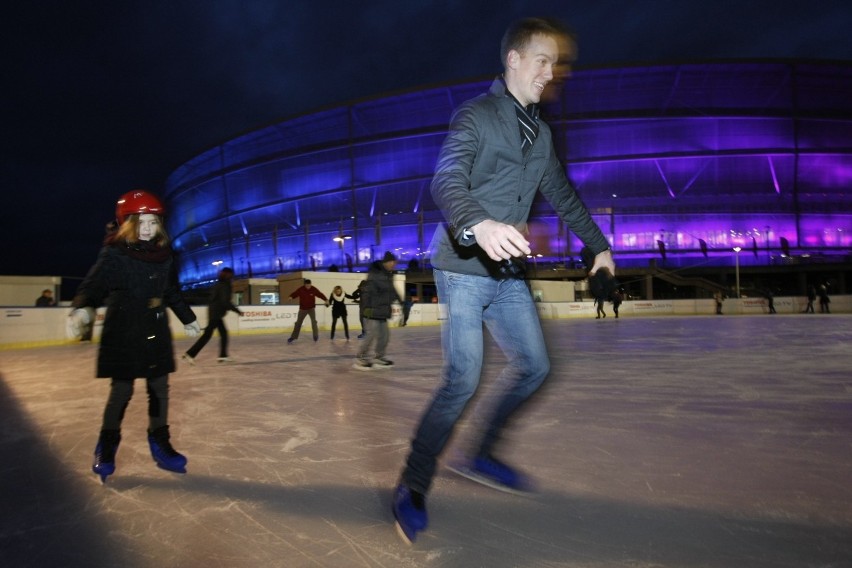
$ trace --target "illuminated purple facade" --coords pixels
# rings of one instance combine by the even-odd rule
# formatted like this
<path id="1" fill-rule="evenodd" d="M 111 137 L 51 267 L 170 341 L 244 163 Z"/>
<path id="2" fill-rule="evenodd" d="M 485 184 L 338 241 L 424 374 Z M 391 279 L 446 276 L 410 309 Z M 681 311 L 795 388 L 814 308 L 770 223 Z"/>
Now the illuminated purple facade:
<path id="1" fill-rule="evenodd" d="M 844 63 L 770 61 L 678 64 L 578 70 L 544 112 L 572 182 L 611 242 L 620 266 L 643 266 L 665 254 L 669 266 L 730 265 L 734 247 L 739 247 L 742 265 L 781 263 L 812 256 L 846 258 L 852 245 L 852 65 Z M 491 79 L 382 97 L 298 116 L 223 143 L 182 165 L 168 178 L 165 194 L 170 208 L 169 229 L 181 254 L 181 282 L 190 285 L 214 279 L 218 260 L 233 267 L 240 276 L 269 276 L 290 270 L 358 267 L 391 249 L 403 260 L 427 265 L 432 231 L 442 219 L 429 194 L 431 174 L 451 113 L 462 101 L 486 91 Z M 534 206 L 530 237 L 541 262 L 563 263 L 577 256 L 582 243 L 566 232 L 545 201 Z"/>

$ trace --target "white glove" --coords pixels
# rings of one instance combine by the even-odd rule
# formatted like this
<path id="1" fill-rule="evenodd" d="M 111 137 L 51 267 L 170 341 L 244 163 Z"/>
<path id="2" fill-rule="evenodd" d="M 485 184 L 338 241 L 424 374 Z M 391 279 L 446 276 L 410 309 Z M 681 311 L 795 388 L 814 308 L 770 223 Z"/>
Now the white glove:
<path id="1" fill-rule="evenodd" d="M 69 315 L 66 324 L 66 334 L 69 339 L 79 339 L 83 334 L 86 327 L 92 323 L 94 312 L 91 308 L 79 308 L 73 310 Z"/>
<path id="2" fill-rule="evenodd" d="M 186 336 L 192 338 L 196 337 L 201 333 L 201 329 L 199 325 L 197 320 L 184 326 Z"/>

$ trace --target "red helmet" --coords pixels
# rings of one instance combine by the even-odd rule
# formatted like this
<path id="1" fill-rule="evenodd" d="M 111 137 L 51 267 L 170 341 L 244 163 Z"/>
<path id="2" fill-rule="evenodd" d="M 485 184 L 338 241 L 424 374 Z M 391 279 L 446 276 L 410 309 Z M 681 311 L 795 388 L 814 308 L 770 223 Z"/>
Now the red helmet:
<path id="1" fill-rule="evenodd" d="M 116 217 L 119 224 L 123 223 L 129 215 L 136 214 L 150 214 L 163 215 L 164 208 L 160 200 L 152 194 L 144 190 L 134 190 L 124 194 L 117 202 L 116 209 Z"/>

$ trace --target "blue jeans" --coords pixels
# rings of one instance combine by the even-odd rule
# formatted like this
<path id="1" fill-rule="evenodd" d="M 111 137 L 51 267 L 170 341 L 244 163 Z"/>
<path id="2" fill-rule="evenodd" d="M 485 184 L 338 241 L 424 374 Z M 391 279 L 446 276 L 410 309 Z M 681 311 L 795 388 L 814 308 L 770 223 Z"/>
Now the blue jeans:
<path id="1" fill-rule="evenodd" d="M 509 362 L 498 378 L 499 388 L 493 404 L 478 415 L 484 426 L 476 451 L 477 456 L 489 456 L 503 428 L 514 411 L 536 391 L 549 373 L 550 364 L 538 315 L 526 283 L 522 280 L 512 278 L 500 280 L 489 277 L 467 275 L 434 269 L 440 303 L 447 319 L 442 324 L 442 344 L 444 359 L 440 386 L 423 416 L 415 435 L 401 480 L 413 490 L 426 493 L 431 485 L 438 457 L 444 448 L 467 404 L 476 391 L 480 380 L 483 358 L 483 322 Z"/>

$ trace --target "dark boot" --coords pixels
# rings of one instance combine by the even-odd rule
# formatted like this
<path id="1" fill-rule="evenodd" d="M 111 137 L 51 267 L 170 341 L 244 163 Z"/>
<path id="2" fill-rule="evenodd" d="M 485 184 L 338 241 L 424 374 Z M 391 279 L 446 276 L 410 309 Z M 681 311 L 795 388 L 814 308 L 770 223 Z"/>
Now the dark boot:
<path id="1" fill-rule="evenodd" d="M 169 425 L 158 428 L 147 435 L 152 456 L 159 468 L 178 473 L 186 473 L 187 458 L 175 450 L 170 443 Z"/>
<path id="2" fill-rule="evenodd" d="M 113 474 L 115 470 L 115 456 L 121 440 L 120 430 L 101 430 L 99 438 L 94 453 L 94 461 L 92 467 L 93 472 L 100 476 L 103 484 L 108 476 Z"/>

